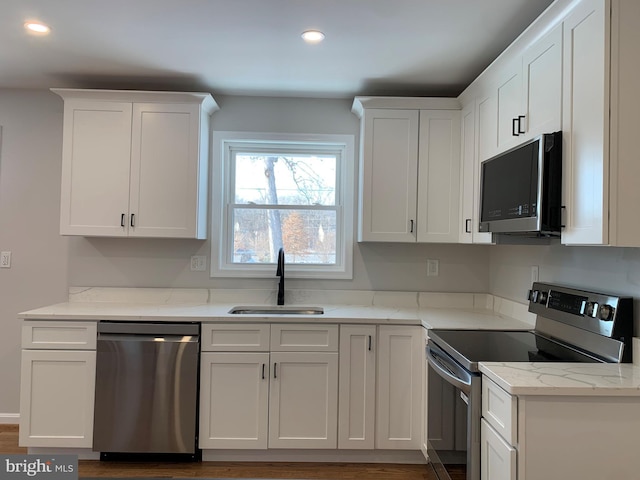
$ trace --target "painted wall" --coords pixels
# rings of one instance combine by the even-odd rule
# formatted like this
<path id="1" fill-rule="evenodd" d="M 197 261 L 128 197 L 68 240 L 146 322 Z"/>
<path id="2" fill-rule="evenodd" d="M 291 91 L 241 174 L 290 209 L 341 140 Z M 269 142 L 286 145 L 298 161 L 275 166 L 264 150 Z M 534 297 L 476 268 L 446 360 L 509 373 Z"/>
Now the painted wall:
<path id="1" fill-rule="evenodd" d="M 66 300 L 69 286 L 276 288 L 275 271 L 273 280 L 210 279 L 207 272 L 190 272 L 189 257 L 194 254 L 210 255 L 210 241 L 151 239 L 122 239 L 63 237 L 59 235 L 59 218 L 63 104 L 59 97 L 47 91 L 0 90 L 0 124 L 3 128 L 3 140 L 0 152 L 0 251 L 13 251 L 12 269 L 0 269 L 0 414 L 0 421 L 19 411 L 20 326 L 16 315 L 22 311 Z M 287 280 L 287 288 L 486 292 L 489 287 L 489 247 L 457 245 L 356 244 L 354 252 L 354 279 L 347 281 Z M 215 97 L 222 109 L 213 116 L 213 128 L 220 130 L 353 134 L 358 142 L 359 120 L 350 112 L 351 102 L 346 100 L 290 99 L 255 97 Z M 426 277 L 426 258 L 440 259 L 440 276 Z"/>
<path id="2" fill-rule="evenodd" d="M 11 269 L 0 269 L 0 416 L 18 412 L 20 363 L 20 323 L 17 318 L 18 312 L 44 305 L 63 301 L 67 298 L 68 282 L 68 241 L 58 234 L 59 224 L 62 118 L 62 103 L 48 92 L 36 92 L 0 90 L 0 125 L 2 129 L 2 143 L 0 153 L 0 250 L 13 252 Z"/>

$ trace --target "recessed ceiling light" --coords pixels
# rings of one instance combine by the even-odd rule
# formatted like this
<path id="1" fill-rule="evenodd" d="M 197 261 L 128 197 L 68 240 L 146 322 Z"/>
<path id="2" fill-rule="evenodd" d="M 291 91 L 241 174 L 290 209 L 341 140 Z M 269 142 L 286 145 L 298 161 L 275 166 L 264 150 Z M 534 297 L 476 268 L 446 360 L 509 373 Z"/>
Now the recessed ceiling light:
<path id="1" fill-rule="evenodd" d="M 40 35 L 45 35 L 49 34 L 51 30 L 50 27 L 45 24 L 39 22 L 31 21 L 26 21 L 24 26 L 28 33 Z"/>
<path id="2" fill-rule="evenodd" d="M 314 44 L 317 43 L 321 42 L 325 37 L 324 33 L 320 31 L 316 30 L 307 30 L 301 34 L 302 37 L 305 42 Z"/>

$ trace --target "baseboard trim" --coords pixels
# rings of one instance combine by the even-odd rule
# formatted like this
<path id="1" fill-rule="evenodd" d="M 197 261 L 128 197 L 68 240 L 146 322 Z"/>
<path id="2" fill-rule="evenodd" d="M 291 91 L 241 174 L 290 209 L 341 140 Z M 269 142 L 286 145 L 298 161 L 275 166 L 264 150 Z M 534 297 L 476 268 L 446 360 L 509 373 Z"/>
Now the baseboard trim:
<path id="1" fill-rule="evenodd" d="M 9 413 L 0 413 L 0 424 L 19 424 L 20 414 L 16 413 L 15 414 Z"/>
<path id="2" fill-rule="evenodd" d="M 202 461 L 217 461 L 268 462 L 306 462 L 357 463 L 387 463 L 410 464 L 424 464 L 428 463 L 420 450 L 411 451 L 403 450 L 313 450 L 299 449 L 291 450 L 287 449 L 249 450 L 202 450 Z"/>
<path id="3" fill-rule="evenodd" d="M 100 452 L 94 452 L 88 448 L 68 448 L 46 447 L 28 447 L 28 453 L 36 455 L 78 455 L 78 460 L 100 460 Z"/>

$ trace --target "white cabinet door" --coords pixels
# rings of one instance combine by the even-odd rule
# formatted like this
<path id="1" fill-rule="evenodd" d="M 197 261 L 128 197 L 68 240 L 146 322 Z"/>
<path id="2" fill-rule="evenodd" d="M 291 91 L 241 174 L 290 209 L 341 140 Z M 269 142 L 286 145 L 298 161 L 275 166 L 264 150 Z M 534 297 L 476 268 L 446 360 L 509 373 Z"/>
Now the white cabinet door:
<path id="1" fill-rule="evenodd" d="M 199 444 L 200 448 L 223 449 L 267 449 L 269 373 L 269 353 L 225 353 L 203 353 L 201 357 L 200 412 L 200 425 Z"/>
<path id="2" fill-rule="evenodd" d="M 82 235 L 127 236 L 129 204 L 129 179 L 132 109 L 132 103 L 91 101 L 70 99 L 65 101 L 64 110 L 60 232 L 64 235 Z"/>
<path id="3" fill-rule="evenodd" d="M 495 90 L 479 98 L 477 102 L 476 109 L 477 160 L 478 164 L 492 157 L 497 154 L 498 120 L 498 115 L 497 98 Z"/>
<path id="4" fill-rule="evenodd" d="M 375 394 L 376 366 L 375 362 L 377 346 L 376 327 L 371 325 L 344 325 L 340 327 L 339 378 L 339 409 L 338 448 L 345 449 L 373 449 L 375 437 Z"/>
<path id="5" fill-rule="evenodd" d="M 517 454 L 516 449 L 499 436 L 487 422 L 482 418 L 481 423 L 481 480 L 516 480 L 517 476 L 516 467 Z"/>
<path id="6" fill-rule="evenodd" d="M 130 236 L 185 238 L 196 238 L 199 212 L 198 191 L 200 170 L 199 165 L 199 104 L 190 104 L 134 103 L 133 115 L 131 155 L 131 177 Z"/>
<path id="7" fill-rule="evenodd" d="M 217 107 L 210 95 L 200 93 L 107 91 L 97 90 L 52 89 L 64 99 L 63 162 L 60 229 L 62 234 L 94 236 L 127 236 L 206 239 L 208 170 L 209 152 L 208 146 L 210 115 Z"/>
<path id="8" fill-rule="evenodd" d="M 479 233 L 480 191 L 480 170 L 478 148 L 478 136 L 476 132 L 476 104 L 472 102 L 464 107 L 461 113 L 461 172 L 460 179 L 461 191 L 460 200 L 461 204 L 459 240 L 460 243 L 473 243 L 486 244 L 492 242 L 492 237 L 490 233 Z M 487 115 L 491 101 L 486 98 L 484 106 L 484 115 Z"/>
<path id="9" fill-rule="evenodd" d="M 563 153 L 564 201 L 566 208 L 565 227 L 562 232 L 562 244 L 608 244 L 609 180 L 609 57 L 607 37 L 610 13 L 603 0 L 585 0 L 576 6 L 564 21 L 563 98 L 563 142 L 565 149 Z"/>
<path id="10" fill-rule="evenodd" d="M 473 243 L 473 227 L 476 216 L 474 213 L 474 172 L 476 155 L 475 142 L 475 104 L 471 102 L 461 110 L 461 163 L 460 186 L 460 220 L 459 224 L 460 228 L 459 239 L 460 243 Z"/>
<path id="11" fill-rule="evenodd" d="M 510 62 L 500 73 L 496 94 L 497 102 L 497 147 L 499 152 L 504 151 L 522 142 L 521 136 L 524 132 L 522 128 L 522 94 L 523 90 L 522 71 L 522 60 L 520 56 Z"/>
<path id="12" fill-rule="evenodd" d="M 422 110 L 420 114 L 419 141 L 417 221 L 417 242 L 458 243 L 460 187 L 460 110 Z"/>
<path id="13" fill-rule="evenodd" d="M 562 124 L 562 24 L 558 24 L 555 28 L 528 48 L 523 55 L 523 67 L 524 93 L 523 100 L 524 104 L 522 109 L 524 116 L 522 130 L 526 132 L 525 137 L 530 138 L 545 133 L 551 133 L 561 130 Z"/>
<path id="14" fill-rule="evenodd" d="M 415 110 L 365 109 L 361 132 L 362 150 L 360 168 L 359 241 L 416 242 L 416 218 L 419 112 Z"/>
<path id="15" fill-rule="evenodd" d="M 376 449 L 395 449 L 418 450 L 421 444 L 422 418 L 422 392 L 424 348 L 422 337 L 422 327 L 398 326 L 380 326 L 378 333 L 378 377 L 376 409 Z"/>
<path id="16" fill-rule="evenodd" d="M 271 352 L 271 372 L 269 414 L 269 448 L 286 448 L 333 449 L 337 448 L 338 393 L 338 353 L 314 352 Z"/>
<path id="17" fill-rule="evenodd" d="M 93 441 L 93 426 L 95 387 L 96 351 L 37 350 L 22 350 L 19 445 L 25 447 L 66 447 L 91 448 Z"/>

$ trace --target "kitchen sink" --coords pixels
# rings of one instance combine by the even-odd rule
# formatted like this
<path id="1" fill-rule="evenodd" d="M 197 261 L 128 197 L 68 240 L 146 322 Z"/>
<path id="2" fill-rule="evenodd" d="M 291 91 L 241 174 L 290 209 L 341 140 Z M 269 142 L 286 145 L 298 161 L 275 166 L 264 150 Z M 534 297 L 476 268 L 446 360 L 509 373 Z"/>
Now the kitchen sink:
<path id="1" fill-rule="evenodd" d="M 235 306 L 228 313 L 243 315 L 321 315 L 325 313 L 323 307 L 304 306 Z"/>

